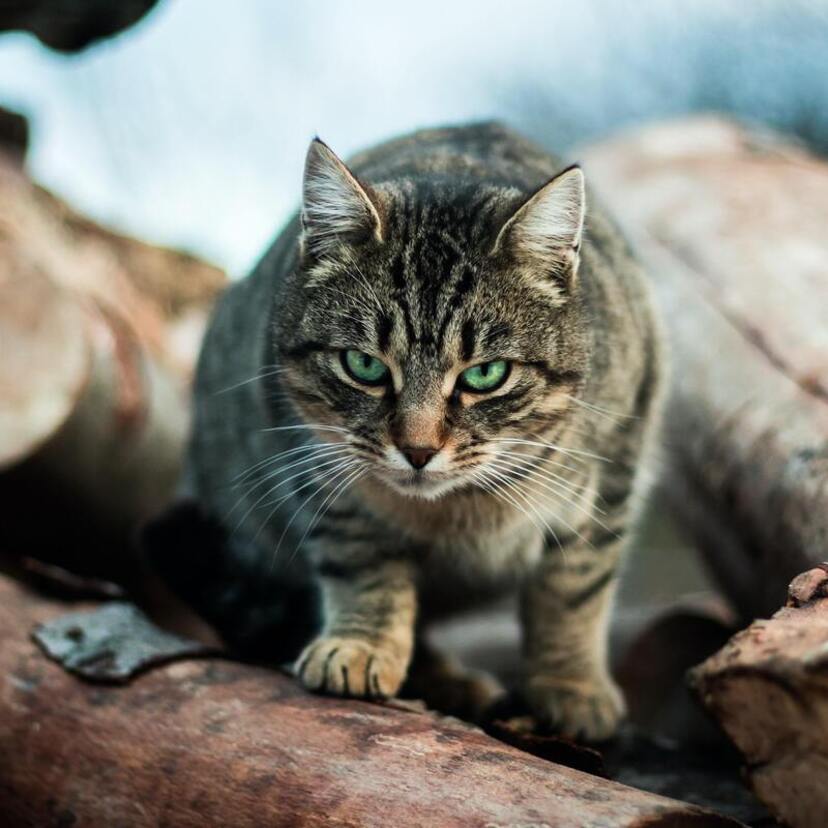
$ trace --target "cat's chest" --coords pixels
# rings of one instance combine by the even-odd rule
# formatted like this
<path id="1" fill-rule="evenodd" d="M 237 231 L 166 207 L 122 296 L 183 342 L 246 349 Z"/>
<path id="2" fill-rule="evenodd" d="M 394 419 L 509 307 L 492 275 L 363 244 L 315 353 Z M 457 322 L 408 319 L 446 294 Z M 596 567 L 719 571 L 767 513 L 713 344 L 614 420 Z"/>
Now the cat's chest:
<path id="1" fill-rule="evenodd" d="M 499 531 L 468 533 L 458 532 L 433 539 L 418 561 L 425 585 L 472 590 L 476 592 L 494 595 L 508 591 L 517 586 L 537 564 L 543 550 L 543 536 L 534 526 L 518 524 Z"/>
<path id="2" fill-rule="evenodd" d="M 507 590 L 519 583 L 534 567 L 540 558 L 544 544 L 541 520 L 528 520 L 525 513 L 500 500 L 489 498 L 483 493 L 428 502 L 409 499 L 383 497 L 384 493 L 372 493 L 369 502 L 376 510 L 375 515 L 389 534 L 398 536 L 401 543 L 408 548 L 421 571 L 423 584 L 427 586 L 439 583 L 491 593 Z"/>

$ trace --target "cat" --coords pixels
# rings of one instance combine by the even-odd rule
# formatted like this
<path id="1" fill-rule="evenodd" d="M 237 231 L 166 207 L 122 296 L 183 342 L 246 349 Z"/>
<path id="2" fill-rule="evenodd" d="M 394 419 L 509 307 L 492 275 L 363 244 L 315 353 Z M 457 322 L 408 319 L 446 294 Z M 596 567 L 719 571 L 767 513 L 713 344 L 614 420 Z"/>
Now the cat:
<path id="1" fill-rule="evenodd" d="M 223 578 L 247 577 L 279 623 L 272 650 L 293 660 L 296 678 L 313 691 L 383 700 L 413 687 L 432 706 L 480 710 L 501 692 L 492 680 L 467 674 L 427 645 L 426 630 L 433 620 L 511 592 L 519 593 L 523 636 L 522 696 L 538 724 L 574 738 L 603 739 L 614 734 L 625 705 L 608 669 L 607 626 L 623 549 L 631 531 L 656 440 L 663 361 L 658 328 L 639 267 L 624 239 L 585 189 L 584 176 L 503 125 L 488 123 L 415 132 L 365 151 L 346 164 L 318 138 L 309 145 L 304 173 L 302 207 L 249 277 L 232 285 L 220 300 L 203 344 L 196 383 L 194 425 L 183 489 L 225 538 L 202 560 L 224 559 Z"/>

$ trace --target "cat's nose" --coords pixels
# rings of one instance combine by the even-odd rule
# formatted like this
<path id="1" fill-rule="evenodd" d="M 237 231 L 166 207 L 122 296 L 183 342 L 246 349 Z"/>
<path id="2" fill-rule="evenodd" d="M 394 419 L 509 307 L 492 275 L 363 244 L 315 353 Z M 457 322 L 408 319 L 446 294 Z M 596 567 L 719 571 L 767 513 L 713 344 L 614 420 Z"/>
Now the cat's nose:
<path id="1" fill-rule="evenodd" d="M 428 447 L 403 447 L 400 449 L 412 467 L 419 470 L 426 466 L 431 459 L 438 453 L 439 449 Z"/>

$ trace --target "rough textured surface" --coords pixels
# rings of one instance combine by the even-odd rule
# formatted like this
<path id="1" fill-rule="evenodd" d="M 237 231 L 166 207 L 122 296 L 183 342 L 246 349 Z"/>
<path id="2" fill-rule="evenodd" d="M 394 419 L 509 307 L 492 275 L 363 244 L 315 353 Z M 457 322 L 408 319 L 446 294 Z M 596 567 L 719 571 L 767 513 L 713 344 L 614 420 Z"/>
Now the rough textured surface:
<path id="1" fill-rule="evenodd" d="M 667 493 L 701 543 L 716 574 L 745 619 L 769 614 L 783 602 L 785 586 L 795 574 L 817 564 L 828 546 L 828 307 L 828 196 L 828 163 L 772 138 L 717 119 L 695 119 L 647 127 L 584 152 L 586 175 L 610 203 L 647 261 L 672 342 L 674 383 L 666 420 Z"/>
<path id="2" fill-rule="evenodd" d="M 188 656 L 208 655 L 212 653 L 210 647 L 165 631 L 156 626 L 135 605 L 121 601 L 115 601 L 88 612 L 70 612 L 37 626 L 33 632 L 33 637 L 49 656 L 59 662 L 68 670 L 92 681 L 123 683 L 147 668 Z"/>
<path id="3" fill-rule="evenodd" d="M 25 631 L 65 611 L 64 605 L 38 600 L 6 578 L 0 581 L 0 796 L 6 826 L 65 824 L 138 826 L 228 824 L 236 826 L 327 825 L 363 826 L 412 825 L 468 826 L 528 824 L 554 826 L 708 826 L 738 824 L 702 810 L 571 770 L 523 753 L 464 726 L 416 711 L 306 695 L 291 679 L 265 669 L 224 662 L 182 662 L 151 671 L 124 688 L 92 686 L 72 677 L 42 654 Z"/>
<path id="4" fill-rule="evenodd" d="M 822 828 L 828 808 L 828 678 L 828 565 L 824 564 L 796 578 L 790 585 L 788 604 L 769 620 L 759 620 L 732 638 L 726 646 L 692 672 L 692 682 L 700 698 L 747 759 L 747 775 L 756 793 L 781 820 L 797 828 Z"/>

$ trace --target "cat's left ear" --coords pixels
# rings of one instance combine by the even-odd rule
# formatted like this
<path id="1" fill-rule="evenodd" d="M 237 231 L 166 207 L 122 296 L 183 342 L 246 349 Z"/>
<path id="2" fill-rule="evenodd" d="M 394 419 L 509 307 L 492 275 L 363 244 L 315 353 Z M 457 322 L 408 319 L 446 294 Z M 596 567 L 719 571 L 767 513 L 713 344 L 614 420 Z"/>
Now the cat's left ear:
<path id="1" fill-rule="evenodd" d="M 527 199 L 506 222 L 498 234 L 494 251 L 505 250 L 518 260 L 552 280 L 556 287 L 565 291 L 571 287 L 576 276 L 585 218 L 585 192 L 583 171 L 576 165 L 561 172 Z"/>
<path id="2" fill-rule="evenodd" d="M 316 138 L 311 143 L 306 157 L 303 186 L 302 225 L 302 249 L 314 257 L 321 257 L 343 242 L 357 244 L 372 238 L 382 241 L 382 224 L 377 206 L 369 193 L 348 168 L 324 142 Z"/>

